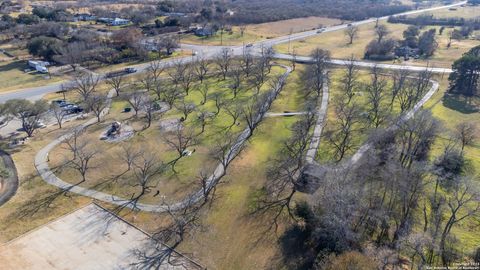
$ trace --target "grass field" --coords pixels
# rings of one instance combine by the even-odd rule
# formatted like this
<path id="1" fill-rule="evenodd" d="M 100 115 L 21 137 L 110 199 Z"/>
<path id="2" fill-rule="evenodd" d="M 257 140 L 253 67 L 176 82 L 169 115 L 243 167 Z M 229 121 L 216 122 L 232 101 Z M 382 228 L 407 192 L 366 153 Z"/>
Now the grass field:
<path id="1" fill-rule="evenodd" d="M 250 216 L 251 193 L 261 187 L 265 180 L 266 167 L 275 154 L 283 140 L 289 136 L 288 127 L 298 118 L 294 117 L 281 117 L 277 118 L 267 118 L 260 126 L 242 154 L 234 161 L 217 192 L 218 196 L 212 207 L 206 207 L 205 212 L 202 218 L 203 229 L 195 233 L 195 237 L 189 237 L 180 247 L 180 251 L 191 253 L 203 263 L 213 269 L 259 269 L 268 267 L 278 254 L 277 239 L 273 234 L 266 237 L 262 233 L 262 227 L 258 218 Z M 33 158 L 36 152 L 53 138 L 66 131 L 51 127 L 41 132 L 18 152 L 13 155 L 18 164 L 21 183 L 17 196 L 0 209 L 0 242 L 5 242 L 87 203 L 90 199 L 73 195 L 62 195 L 52 201 L 49 206 L 37 203 L 47 201 L 47 197 L 55 193 L 57 189 L 44 183 L 36 174 L 33 165 Z M 298 92 L 298 72 L 294 72 L 289 79 L 284 91 L 274 103 L 272 111 L 288 110 L 297 110 L 302 101 Z M 152 214 L 134 212 L 124 217 L 149 232 L 158 225 L 159 217 Z M 35 214 L 20 218 L 18 210 L 29 209 L 37 205 L 40 211 Z M 115 102 L 112 110 L 121 110 L 126 104 L 119 102 Z M 58 94 L 52 94 L 47 97 L 52 100 L 58 98 Z M 66 128 L 71 126 L 80 122 L 71 122 L 66 124 Z M 75 99 L 75 94 L 70 93 L 69 100 Z M 262 235 L 263 242 L 257 242 Z M 277 74 L 281 69 L 275 68 Z M 112 116 L 117 113 L 112 111 Z M 52 153 L 51 159 L 55 158 Z M 60 154 L 59 159 L 64 155 Z"/>
<path id="2" fill-rule="evenodd" d="M 174 136 L 160 129 L 160 120 L 155 121 L 149 129 L 143 130 L 145 120 L 138 118 L 134 118 L 133 113 L 122 113 L 123 107 L 129 107 L 127 102 L 119 99 L 115 99 L 111 110 L 108 116 L 102 123 L 89 127 L 85 136 L 91 147 L 96 149 L 100 153 L 91 162 L 95 164 L 105 164 L 100 167 L 94 167 L 88 174 L 88 180 L 80 185 L 90 188 L 98 189 L 121 197 L 128 197 L 133 193 L 141 190 L 131 172 L 124 173 L 127 169 L 127 165 L 122 158 L 124 145 L 130 145 L 142 149 L 151 149 L 163 163 L 167 163 L 176 158 L 178 154 L 164 142 L 164 138 Z M 176 166 L 177 173 L 172 172 L 169 167 L 159 176 L 152 179 L 152 183 L 155 187 L 154 191 L 158 190 L 169 199 L 176 200 L 181 198 L 198 188 L 196 182 L 202 170 L 209 173 L 213 171 L 217 163 L 209 154 L 219 140 L 226 136 L 224 132 L 231 124 L 231 118 L 223 109 L 219 115 L 207 124 L 205 132 L 200 134 L 201 129 L 197 122 L 196 113 L 191 114 L 186 121 L 181 124 L 186 128 L 193 129 L 195 134 L 199 134 L 197 144 L 189 148 L 190 151 L 194 150 L 194 155 L 180 159 Z M 202 98 L 200 93 L 192 89 L 185 101 L 196 104 L 198 109 L 210 112 L 216 112 L 215 103 L 212 97 L 217 93 L 224 93 L 226 101 L 234 102 L 236 104 L 245 104 L 254 93 L 253 89 L 240 93 L 234 100 L 232 92 L 227 89 L 231 83 L 229 79 L 225 81 L 219 81 L 217 77 L 211 77 L 203 83 L 209 85 L 209 101 L 202 106 L 201 102 Z M 72 168 L 63 166 L 70 155 L 65 145 L 56 148 L 51 154 L 51 166 L 58 169 L 55 172 L 59 177 L 73 183 L 79 182 L 81 178 L 79 173 Z M 136 136 L 124 143 L 107 143 L 99 139 L 113 121 L 118 121 L 129 124 L 136 132 Z M 161 121 L 180 119 L 183 113 L 174 108 L 161 117 Z M 142 202 L 158 203 L 163 199 L 153 192 L 142 198 Z M 234 125 L 230 130 L 235 133 L 243 130 L 246 126 L 245 121 L 240 121 L 238 125 Z M 284 72 L 279 67 L 273 67 L 271 76 Z M 268 90 L 268 80 L 263 86 L 262 91 Z"/>
<path id="3" fill-rule="evenodd" d="M 265 234 L 266 226 L 270 220 L 268 216 L 264 217 L 252 216 L 251 212 L 252 196 L 266 182 L 266 171 L 283 143 L 291 134 L 289 128 L 299 117 L 276 117 L 265 119 L 250 141 L 246 150 L 233 162 L 225 179 L 225 183 L 220 185 L 218 189 L 218 197 L 212 207 L 202 221 L 206 229 L 198 232 L 180 246 L 180 250 L 187 252 L 192 252 L 195 257 L 201 258 L 204 263 L 213 269 L 267 269 L 271 268 L 278 269 L 279 249 L 278 237 L 285 228 L 286 223 L 281 223 L 277 236 L 272 230 Z M 281 111 L 287 109 L 294 111 L 301 108 L 302 98 L 299 89 L 298 72 L 304 68 L 300 64 L 295 71 L 289 77 L 288 82 L 280 97 L 274 102 L 271 111 Z"/>
<path id="4" fill-rule="evenodd" d="M 39 176 L 33 165 L 35 154 L 55 137 L 59 136 L 65 132 L 65 130 L 74 125 L 78 125 L 79 121 L 76 121 L 65 124 L 65 129 L 60 130 L 56 127 L 45 128 L 26 144 L 10 151 L 17 168 L 20 184 L 16 195 L 8 202 L 0 207 L 0 243 L 4 243 L 54 219 L 79 207 L 86 204 L 91 201 L 89 198 L 81 197 L 70 194 L 68 196 L 58 193 L 59 189 L 45 183 Z"/>
<path id="5" fill-rule="evenodd" d="M 480 17 L 480 6 L 458 6 L 453 9 L 454 10 L 446 9 L 436 10 L 434 13 L 430 12 L 424 13 L 427 15 L 432 15 L 438 18 L 451 18 L 455 17 L 467 19 Z M 411 17 L 415 17 L 419 15 L 417 14 L 413 15 L 408 15 Z"/>
<path id="6" fill-rule="evenodd" d="M 425 106 L 425 108 L 431 110 L 434 117 L 441 121 L 441 131 L 436 141 L 432 150 L 432 158 L 440 154 L 446 144 L 448 144 L 454 133 L 455 127 L 458 124 L 465 121 L 471 121 L 478 124 L 478 120 L 480 116 L 480 99 L 476 98 L 470 99 L 466 99 L 459 96 L 448 97 L 444 95 L 448 87 L 447 75 L 442 79 L 439 75 L 438 79 L 440 82 L 440 89 Z M 469 221 L 460 223 L 458 227 L 454 228 L 452 233 L 460 240 L 459 250 L 469 254 L 477 248 L 480 241 L 480 237 L 477 226 L 475 221 L 471 220 Z M 474 169 L 473 174 L 478 177 L 480 174 L 480 142 L 478 139 L 473 145 L 465 147 L 464 153 L 470 167 Z"/>
<path id="7" fill-rule="evenodd" d="M 240 28 L 236 26 L 232 28 L 232 34 L 224 33 L 223 38 L 223 42 L 221 42 L 221 37 L 219 32 L 215 36 L 206 38 L 202 37 L 198 37 L 192 34 L 184 35 L 181 40 L 181 42 L 186 43 L 208 45 L 240 45 L 285 35 L 302 31 L 311 30 L 320 26 L 329 26 L 343 23 L 341 20 L 321 17 L 308 17 L 304 18 L 299 18 L 266 23 L 247 25 L 243 37 L 240 33 Z"/>
<path id="8" fill-rule="evenodd" d="M 6 92 L 18 89 L 41 86 L 57 82 L 62 80 L 62 78 L 56 76 L 48 77 L 44 74 L 33 72 L 25 73 L 24 69 L 29 68 L 28 67 L 25 61 L 8 61 L 4 62 L 0 62 L 0 92 Z"/>
<path id="9" fill-rule="evenodd" d="M 374 23 L 359 26 L 358 37 L 353 44 L 349 45 L 343 31 L 339 31 L 324 33 L 320 35 L 310 38 L 293 42 L 290 45 L 291 50 L 295 50 L 298 55 L 309 55 L 314 49 L 319 48 L 330 50 L 332 58 L 338 58 L 342 59 L 349 58 L 353 55 L 356 59 L 362 59 L 364 55 L 365 49 L 369 42 L 375 38 L 374 29 Z M 439 27 L 430 26 L 420 30 L 425 31 L 432 28 L 437 29 L 437 35 L 438 48 L 433 56 L 427 59 L 412 59 L 408 61 L 398 60 L 397 63 L 402 63 L 410 65 L 419 65 L 424 66 L 428 65 L 436 67 L 450 67 L 453 62 L 471 48 L 480 44 L 480 40 L 470 40 L 470 39 L 458 41 L 453 40 L 450 48 L 446 47 L 449 41 L 449 34 L 452 29 L 446 28 L 441 36 L 438 32 Z M 385 23 L 390 32 L 389 37 L 398 40 L 402 39 L 403 31 L 409 26 L 402 24 L 395 24 Z M 286 43 L 275 46 L 276 50 L 283 53 L 288 53 L 289 45 Z"/>
<path id="10" fill-rule="evenodd" d="M 363 58 L 365 48 L 371 40 L 373 40 L 375 36 L 374 27 L 374 23 L 359 25 L 358 38 L 351 45 L 347 44 L 348 41 L 343 31 L 327 32 L 307 39 L 291 42 L 290 47 L 299 55 L 309 55 L 314 49 L 319 48 L 325 49 L 330 51 L 333 58 L 350 58 L 352 55 L 357 58 Z M 400 24 L 386 24 L 391 33 L 389 37 L 398 39 L 402 37 L 402 32 L 409 26 Z M 275 47 L 276 51 L 287 53 L 289 47 L 288 42 Z"/>

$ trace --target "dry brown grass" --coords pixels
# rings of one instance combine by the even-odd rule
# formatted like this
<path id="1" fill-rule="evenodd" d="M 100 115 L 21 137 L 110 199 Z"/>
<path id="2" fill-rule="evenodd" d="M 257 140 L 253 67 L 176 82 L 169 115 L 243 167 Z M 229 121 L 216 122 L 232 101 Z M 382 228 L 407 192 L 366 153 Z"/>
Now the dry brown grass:
<path id="1" fill-rule="evenodd" d="M 321 26 L 331 26 L 341 24 L 344 22 L 342 20 L 322 17 L 315 17 L 311 17 L 299 18 L 266 23 L 256 24 L 247 25 L 246 32 L 262 36 L 266 38 L 269 37 L 274 37 L 287 35 L 291 33 L 306 31 L 318 28 Z"/>

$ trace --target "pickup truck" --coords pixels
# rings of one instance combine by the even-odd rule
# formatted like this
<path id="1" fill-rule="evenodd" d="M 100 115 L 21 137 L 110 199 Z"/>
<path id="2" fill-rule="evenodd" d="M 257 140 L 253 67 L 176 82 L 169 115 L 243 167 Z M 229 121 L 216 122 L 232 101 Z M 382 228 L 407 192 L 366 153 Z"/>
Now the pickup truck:
<path id="1" fill-rule="evenodd" d="M 122 70 L 117 71 L 113 71 L 106 74 L 106 77 L 109 78 L 120 76 L 137 72 L 137 70 L 138 69 L 129 67 Z"/>

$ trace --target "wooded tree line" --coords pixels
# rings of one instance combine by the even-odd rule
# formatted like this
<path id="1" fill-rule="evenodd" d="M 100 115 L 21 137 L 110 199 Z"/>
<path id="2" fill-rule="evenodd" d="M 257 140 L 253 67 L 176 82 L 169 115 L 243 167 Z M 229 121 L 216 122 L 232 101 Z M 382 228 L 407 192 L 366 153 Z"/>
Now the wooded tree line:
<path id="1" fill-rule="evenodd" d="M 267 230 L 278 229 L 280 223 L 290 219 L 292 226 L 287 228 L 280 240 L 283 253 L 282 265 L 290 269 L 347 269 L 354 264 L 356 269 L 420 268 L 430 265 L 450 265 L 454 262 L 478 261 L 480 248 L 474 253 L 464 253 L 453 231 L 475 225 L 480 214 L 480 191 L 475 170 L 465 157 L 465 146 L 474 143 L 478 138 L 477 124 L 470 122 L 459 123 L 444 142 L 442 153 L 432 152 L 433 144 L 440 134 L 442 127 L 429 111 L 420 110 L 413 118 L 402 122 L 393 113 L 393 107 L 399 106 L 402 115 L 414 106 L 430 88 L 431 72 L 411 73 L 403 69 L 388 75 L 376 68 L 370 71 L 370 81 L 366 83 L 359 81 L 359 71 L 352 60 L 337 83 L 341 93 L 334 97 L 333 105 L 336 117 L 329 122 L 323 143 L 332 145 L 335 150 L 336 164 L 325 163 L 317 170 L 318 180 L 314 190 L 306 190 L 302 172 L 305 166 L 304 158 L 315 120 L 310 110 L 291 127 L 292 133 L 271 163 L 267 175 L 267 183 L 257 194 L 255 214 L 261 214 L 271 221 L 267 226 Z M 342 162 L 355 146 L 352 142 L 359 129 L 370 130 L 368 140 L 372 145 L 358 163 Z M 296 192 L 314 193 L 308 200 L 297 199 Z M 358 95 L 362 91 L 367 100 L 363 108 L 359 106 Z M 306 81 L 306 87 L 312 89 L 317 84 Z M 312 65 L 305 72 L 311 74 L 316 65 Z M 393 84 L 386 83 L 392 78 Z M 395 128 L 386 128 L 392 124 Z"/>
<path id="2" fill-rule="evenodd" d="M 236 12 L 228 20 L 234 23 L 260 23 L 301 17 L 316 16 L 322 16 L 347 20 L 360 20 L 372 17 L 378 17 L 403 12 L 412 8 L 406 5 L 396 4 L 391 1 L 353 1 L 349 0 L 335 1 L 323 1 L 309 2 L 294 0 L 268 1 L 240 1 L 233 1 L 227 6 Z"/>
<path id="3" fill-rule="evenodd" d="M 473 48 L 463 55 L 460 59 L 456 60 L 452 66 L 453 72 L 449 77 L 450 85 L 449 92 L 453 93 L 460 94 L 470 97 L 476 96 L 480 95 L 480 46 L 478 46 Z"/>
<path id="4" fill-rule="evenodd" d="M 395 40 L 389 37 L 390 32 L 386 25 L 379 25 L 375 27 L 375 31 L 376 39 L 372 40 L 366 47 L 364 56 L 366 59 L 379 60 L 390 60 L 395 58 L 395 56 L 404 56 L 409 57 L 412 52 L 405 51 L 406 47 L 408 50 L 417 49 L 418 56 L 431 57 L 435 52 L 438 47 L 438 43 L 436 39 L 437 30 L 433 29 L 421 32 L 421 29 L 415 26 L 409 26 L 403 33 L 404 40 Z M 356 32 L 351 27 L 345 31 L 345 35 L 347 36 L 350 43 L 353 43 L 356 38 Z"/>

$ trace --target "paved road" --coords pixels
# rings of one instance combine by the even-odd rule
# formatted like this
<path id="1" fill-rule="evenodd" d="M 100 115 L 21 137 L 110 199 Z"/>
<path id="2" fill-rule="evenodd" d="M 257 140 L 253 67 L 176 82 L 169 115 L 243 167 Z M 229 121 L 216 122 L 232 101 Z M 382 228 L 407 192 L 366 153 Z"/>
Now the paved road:
<path id="1" fill-rule="evenodd" d="M 268 47 L 291 41 L 308 38 L 317 35 L 324 33 L 332 32 L 342 30 L 348 27 L 348 24 L 343 24 L 340 25 L 328 27 L 321 33 L 317 33 L 318 30 L 314 30 L 297 33 L 291 35 L 279 37 L 259 42 L 256 46 L 263 46 Z M 410 11 L 393 15 L 392 16 L 410 15 L 423 13 L 428 12 L 455 7 L 466 4 L 468 1 L 461 1 L 463 2 L 456 3 L 449 5 L 435 7 L 424 9 Z M 361 25 L 376 22 L 377 18 L 371 18 L 361 21 L 353 22 L 350 24 L 357 26 Z M 380 20 L 386 20 L 391 16 L 385 16 L 378 18 Z"/>
<path id="2" fill-rule="evenodd" d="M 53 174 L 50 170 L 47 163 L 49 151 L 57 145 L 72 135 L 70 133 L 55 140 L 38 152 L 35 158 L 35 165 L 42 178 L 47 182 L 60 188 L 89 197 L 123 206 L 125 200 L 97 191 L 87 189 L 64 182 Z M 29 98 L 41 96 L 47 93 L 58 91 L 61 83 L 42 87 L 27 89 L 11 93 L 0 95 L 0 102 L 15 98 Z M 191 49 L 197 51 L 199 55 L 164 61 L 161 63 L 165 66 L 171 65 L 177 61 L 189 62 L 198 57 L 210 58 L 226 47 L 216 46 L 207 47 L 194 45 L 181 45 L 185 49 Z M 328 105 L 328 89 L 327 87 L 326 98 L 322 99 L 322 103 L 319 113 L 321 114 L 324 109 L 323 117 L 319 117 L 309 151 L 308 155 L 308 159 L 313 161 L 318 145 L 327 105 Z M 253 50 L 267 46 L 271 46 L 293 40 L 306 38 L 311 36 L 318 35 L 317 31 L 308 31 L 304 32 L 260 42 L 253 45 Z M 358 61 L 354 64 L 364 67 L 368 67 L 377 66 L 386 69 L 406 69 L 414 71 L 426 70 L 424 67 L 382 64 Z M 227 154 L 226 159 L 229 163 L 236 156 L 235 153 L 240 150 L 245 141 L 251 136 L 251 131 L 247 129 L 238 137 L 237 141 Z M 225 173 L 226 168 L 225 164 L 220 164 L 209 178 L 207 185 L 211 189 L 217 182 Z M 200 200 L 203 196 L 203 191 L 200 190 L 188 201 L 179 202 L 171 206 L 170 209 L 179 209 L 192 202 Z M 160 212 L 167 210 L 165 206 L 155 205 L 137 204 L 136 207 L 142 210 Z M 467 2 L 465 1 L 456 4 L 403 13 L 398 15 L 414 14 L 448 8 L 464 4 Z M 414 109 L 418 109 L 436 92 L 431 90 Z M 234 55 L 239 55 L 243 52 L 244 48 L 240 46 L 229 47 Z M 338 31 L 347 27 L 347 25 L 340 25 L 327 28 L 324 32 Z M 134 66 L 141 72 L 147 70 L 149 63 Z M 264 106 L 268 109 L 278 93 L 268 99 Z M 377 19 L 370 19 L 353 23 L 355 25 L 359 25 L 373 22 Z M 292 56 L 277 53 L 276 57 L 282 59 L 291 60 Z M 331 64 L 345 65 L 345 60 L 332 60 Z M 297 61 L 302 62 L 307 62 L 311 60 L 307 57 L 297 57 Z M 444 73 L 451 72 L 451 70 L 445 69 L 434 69 L 431 71 Z M 287 66 L 287 71 L 283 77 L 284 81 L 291 71 Z M 93 119 L 84 124 L 84 127 L 93 123 L 96 119 Z M 258 122 L 266 115 L 266 110 L 263 114 L 259 115 Z M 415 110 L 405 116 L 410 117 L 417 111 Z M 389 17 L 382 17 L 381 21 Z"/>
<path id="3" fill-rule="evenodd" d="M 0 94 L 0 104 L 7 100 L 21 98 L 30 99 L 40 99 L 43 95 L 61 90 L 60 89 L 61 82 L 49 85 L 40 87 L 21 89 L 17 91 Z M 258 42 L 254 44 L 251 49 L 256 50 L 263 47 L 268 47 L 295 40 L 303 39 L 324 33 L 338 31 L 344 29 L 349 26 L 346 24 L 326 28 L 324 32 L 319 33 L 315 30 L 297 33 L 290 35 Z M 183 44 L 180 46 L 184 49 L 190 50 L 198 52 L 198 56 L 192 56 L 181 58 L 182 61 L 190 62 L 197 57 L 211 58 L 224 48 L 231 48 L 233 55 L 241 55 L 244 49 L 243 46 L 208 46 L 187 44 Z M 467 0 L 454 4 L 430 8 L 411 11 L 394 15 L 395 16 L 416 14 L 455 7 L 466 4 Z M 351 23 L 354 25 L 360 25 L 375 22 L 377 18 L 374 18 Z M 141 72 L 145 71 L 148 67 L 148 63 L 131 66 L 131 67 L 135 67 Z M 165 60 L 163 62 L 166 66 L 170 65 L 179 59 Z M 364 62 L 358 62 L 358 65 L 365 66 L 370 66 L 375 64 Z M 399 67 L 399 65 L 385 65 L 385 68 L 395 69 Z M 333 60 L 332 63 L 336 63 L 341 65 L 343 60 Z M 421 67 L 411 67 L 411 70 L 416 70 L 421 69 Z M 379 20 L 386 20 L 389 16 L 379 18 Z M 300 61 L 303 57 L 297 57 Z M 106 74 L 99 74 L 100 77 Z M 281 54 L 277 55 L 281 58 Z M 448 69 L 443 69 L 442 72 Z"/>

